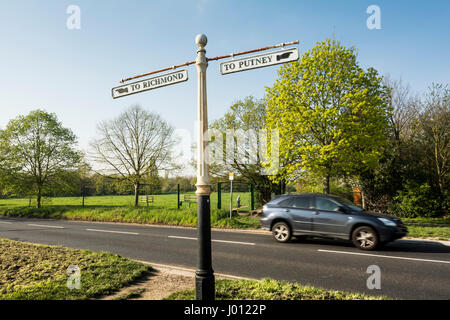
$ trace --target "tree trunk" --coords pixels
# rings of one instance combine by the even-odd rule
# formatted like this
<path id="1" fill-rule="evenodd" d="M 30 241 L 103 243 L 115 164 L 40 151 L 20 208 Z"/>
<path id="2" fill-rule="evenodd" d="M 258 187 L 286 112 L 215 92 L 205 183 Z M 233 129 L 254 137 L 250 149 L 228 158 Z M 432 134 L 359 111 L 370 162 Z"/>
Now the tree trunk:
<path id="1" fill-rule="evenodd" d="M 280 194 L 282 195 L 286 193 L 286 183 L 284 179 L 282 181 L 281 179 L 280 186 Z"/>
<path id="2" fill-rule="evenodd" d="M 134 207 L 136 207 L 136 209 L 139 205 L 139 187 L 140 187 L 139 183 L 135 183 L 134 188 L 135 188 L 134 199 Z"/>
<path id="3" fill-rule="evenodd" d="M 361 188 L 361 199 L 362 203 L 361 204 L 363 209 L 365 210 L 366 208 L 365 199 L 365 195 L 363 190 Z"/>
<path id="4" fill-rule="evenodd" d="M 330 176 L 328 175 L 324 177 L 323 184 L 323 193 L 328 194 L 330 193 Z"/>
<path id="5" fill-rule="evenodd" d="M 263 205 L 271 200 L 272 187 L 272 183 L 270 182 L 261 184 L 258 180 L 254 185 L 255 189 L 255 191 L 259 204 Z"/>
<path id="6" fill-rule="evenodd" d="M 42 190 L 41 186 L 38 186 L 37 195 L 36 209 L 37 208 L 41 208 L 41 204 Z"/>

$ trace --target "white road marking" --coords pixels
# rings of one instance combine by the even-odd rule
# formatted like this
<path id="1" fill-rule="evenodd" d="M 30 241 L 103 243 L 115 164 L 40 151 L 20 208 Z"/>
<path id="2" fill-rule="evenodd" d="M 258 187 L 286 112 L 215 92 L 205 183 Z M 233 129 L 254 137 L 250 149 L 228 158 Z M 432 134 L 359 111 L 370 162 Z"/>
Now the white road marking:
<path id="1" fill-rule="evenodd" d="M 1 223 L 6 224 L 10 224 L 13 222 L 1 221 L 0 222 Z"/>
<path id="2" fill-rule="evenodd" d="M 53 228 L 64 229 L 64 227 L 60 226 L 45 225 L 33 224 L 28 224 L 28 226 L 44 227 L 49 228 Z"/>
<path id="3" fill-rule="evenodd" d="M 215 242 L 230 243 L 235 244 L 250 245 L 254 246 L 256 244 L 254 243 L 242 242 L 234 241 L 218 240 L 216 240 L 212 239 L 211 241 Z"/>
<path id="4" fill-rule="evenodd" d="M 440 260 L 423 259 L 417 258 L 402 257 L 396 256 L 379 255 L 375 254 L 358 253 L 352 252 L 339 251 L 327 250 L 323 250 L 319 249 L 318 251 L 322 252 L 335 253 L 345 254 L 354 255 L 368 256 L 384 258 L 396 259 L 407 260 L 415 261 L 430 262 L 439 263 L 450 264 L 450 261 Z"/>
<path id="5" fill-rule="evenodd" d="M 118 231 L 107 230 L 93 229 L 86 229 L 87 231 L 100 232 L 112 233 L 125 234 L 139 235 L 139 233 L 132 232 Z"/>
<path id="6" fill-rule="evenodd" d="M 180 239 L 193 240 L 197 240 L 197 238 L 186 237 L 176 236 L 167 236 L 170 238 Z"/>
<path id="7" fill-rule="evenodd" d="M 229 243 L 234 244 L 251 245 L 255 245 L 255 243 L 243 242 L 234 241 L 218 240 L 213 239 L 210 241 L 214 242 Z M 167 236 L 170 238 L 180 239 L 193 240 L 197 240 L 197 238 L 190 237 L 174 236 Z"/>

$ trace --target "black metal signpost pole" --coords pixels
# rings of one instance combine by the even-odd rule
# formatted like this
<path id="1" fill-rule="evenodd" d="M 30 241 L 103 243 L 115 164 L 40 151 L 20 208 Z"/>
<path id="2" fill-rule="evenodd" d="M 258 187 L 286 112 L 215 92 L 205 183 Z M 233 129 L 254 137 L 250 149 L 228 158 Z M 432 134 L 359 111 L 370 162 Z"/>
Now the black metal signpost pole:
<path id="1" fill-rule="evenodd" d="M 200 33 L 195 39 L 198 46 L 196 64 L 198 72 L 198 120 L 197 169 L 197 181 L 196 185 L 197 205 L 197 213 L 198 221 L 197 225 L 198 233 L 198 260 L 195 280 L 196 286 L 196 300 L 215 300 L 215 283 L 214 272 L 212 268 L 211 236 L 210 213 L 210 198 L 211 188 L 209 180 L 207 151 L 206 146 L 208 139 L 207 97 L 206 90 L 206 70 L 208 65 L 207 60 L 205 55 L 206 51 L 204 48 L 207 43 L 207 37 Z"/>
<path id="2" fill-rule="evenodd" d="M 177 209 L 180 209 L 180 184 L 177 184 Z"/>
<path id="3" fill-rule="evenodd" d="M 221 209 L 221 183 L 220 181 L 217 185 L 217 192 L 218 196 L 217 209 Z"/>

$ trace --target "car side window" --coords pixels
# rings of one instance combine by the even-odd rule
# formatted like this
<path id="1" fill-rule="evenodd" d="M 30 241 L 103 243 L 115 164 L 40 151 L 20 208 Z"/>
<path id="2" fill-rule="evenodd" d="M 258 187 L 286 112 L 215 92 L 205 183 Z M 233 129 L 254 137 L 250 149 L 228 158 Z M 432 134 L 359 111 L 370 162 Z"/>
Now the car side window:
<path id="1" fill-rule="evenodd" d="M 294 200 L 294 204 L 293 205 L 295 208 L 299 208 L 310 209 L 311 201 L 310 202 L 310 197 L 296 197 Z"/>
<path id="2" fill-rule="evenodd" d="M 325 198 L 317 197 L 316 200 L 316 208 L 317 210 L 334 211 L 339 211 L 340 205 L 337 203 L 329 199 Z"/>
<path id="3" fill-rule="evenodd" d="M 293 207 L 294 203 L 294 199 L 293 198 L 289 198 L 280 202 L 279 203 L 278 205 L 281 207 Z"/>

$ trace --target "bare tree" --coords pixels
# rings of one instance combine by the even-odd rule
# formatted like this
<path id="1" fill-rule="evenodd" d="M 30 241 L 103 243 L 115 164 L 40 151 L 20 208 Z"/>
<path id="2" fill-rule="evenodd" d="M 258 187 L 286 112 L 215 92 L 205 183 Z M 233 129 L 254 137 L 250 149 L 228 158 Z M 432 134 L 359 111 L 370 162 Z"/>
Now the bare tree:
<path id="1" fill-rule="evenodd" d="M 420 140 L 424 150 L 426 151 L 426 156 L 430 163 L 431 171 L 435 177 L 441 197 L 444 197 L 444 193 L 448 186 L 450 170 L 450 136 L 449 132 L 450 124 L 450 88 L 441 84 L 433 84 L 430 88 L 429 92 L 426 97 L 425 106 L 423 111 L 420 116 L 419 124 L 422 130 L 421 134 L 422 136 Z"/>
<path id="2" fill-rule="evenodd" d="M 389 102 L 392 109 L 392 114 L 390 118 L 390 121 L 392 125 L 395 141 L 399 144 L 402 139 L 409 137 L 413 134 L 411 131 L 413 127 L 412 124 L 417 118 L 420 110 L 420 102 L 419 98 L 412 95 L 409 85 L 404 85 L 402 80 L 396 80 L 391 78 L 390 75 L 386 75 L 383 79 L 383 84 L 389 88 Z"/>
<path id="3" fill-rule="evenodd" d="M 127 180 L 134 185 L 134 207 L 138 206 L 139 189 L 144 180 L 151 172 L 155 167 L 159 170 L 168 170 L 173 167 L 172 158 L 172 149 L 176 142 L 173 135 L 173 128 L 158 115 L 147 111 L 137 105 L 131 107 L 126 111 L 113 120 L 101 122 L 97 127 L 99 138 L 91 142 L 92 154 L 92 160 L 102 167 L 97 171 L 109 174 L 118 174 L 122 179 Z"/>

